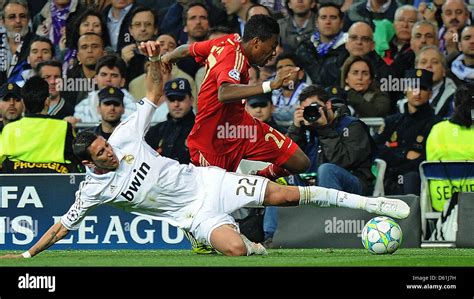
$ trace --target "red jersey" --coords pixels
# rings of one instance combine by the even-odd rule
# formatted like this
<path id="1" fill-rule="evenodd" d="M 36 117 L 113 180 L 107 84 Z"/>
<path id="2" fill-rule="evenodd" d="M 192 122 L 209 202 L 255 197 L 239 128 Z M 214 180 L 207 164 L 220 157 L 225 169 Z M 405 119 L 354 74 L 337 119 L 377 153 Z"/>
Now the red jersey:
<path id="1" fill-rule="evenodd" d="M 205 61 L 206 65 L 206 73 L 198 97 L 198 111 L 193 128 L 188 137 L 188 147 L 193 147 L 204 153 L 219 154 L 224 154 L 230 152 L 241 144 L 244 140 L 242 136 L 233 135 L 232 132 L 247 125 L 254 125 L 254 119 L 245 111 L 245 104 L 241 101 L 223 104 L 218 99 L 218 90 L 222 83 L 241 84 L 247 84 L 249 80 L 248 70 L 250 66 L 247 59 L 243 54 L 241 50 L 240 36 L 237 34 L 230 34 L 217 39 L 193 43 L 190 47 L 190 52 L 198 63 Z"/>

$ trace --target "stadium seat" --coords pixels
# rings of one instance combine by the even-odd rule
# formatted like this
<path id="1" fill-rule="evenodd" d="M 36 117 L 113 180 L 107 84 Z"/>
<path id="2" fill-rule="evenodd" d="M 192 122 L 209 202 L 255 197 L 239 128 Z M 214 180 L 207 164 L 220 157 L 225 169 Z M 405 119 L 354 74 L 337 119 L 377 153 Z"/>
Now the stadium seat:
<path id="1" fill-rule="evenodd" d="M 376 197 L 383 196 L 385 195 L 384 190 L 384 176 L 387 164 L 384 160 L 378 158 L 374 160 L 372 167 L 372 172 L 376 178 L 373 192 L 372 196 Z"/>
<path id="2" fill-rule="evenodd" d="M 421 208 L 421 220 L 422 232 L 424 240 L 428 240 L 436 225 L 437 220 L 441 217 L 441 212 L 433 209 L 432 202 L 432 194 L 430 191 L 430 182 L 441 182 L 449 188 L 449 195 L 454 191 L 466 191 L 466 181 L 474 179 L 474 161 L 425 161 L 420 164 L 419 168 L 421 181 L 420 208 Z M 437 192 L 437 195 L 446 194 L 446 188 L 441 192 Z"/>

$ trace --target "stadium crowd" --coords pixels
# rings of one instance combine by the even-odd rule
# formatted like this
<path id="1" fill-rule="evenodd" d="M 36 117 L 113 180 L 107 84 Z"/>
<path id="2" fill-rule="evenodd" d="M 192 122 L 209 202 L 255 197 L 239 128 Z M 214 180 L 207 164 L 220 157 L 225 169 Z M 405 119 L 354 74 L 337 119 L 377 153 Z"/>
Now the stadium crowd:
<path id="1" fill-rule="evenodd" d="M 275 78 L 279 70 L 288 67 L 299 67 L 280 87 L 264 95 L 248 97 L 245 107 L 252 116 L 268 124 L 295 142 L 309 159 L 308 176 L 286 176 L 282 183 L 300 185 L 315 184 L 361 195 L 371 195 L 374 182 L 372 163 L 376 157 L 387 163 L 384 182 L 385 194 L 420 194 L 419 164 L 428 158 L 438 160 L 474 160 L 472 121 L 466 111 L 474 109 L 474 33 L 472 9 L 474 1 L 452 0 L 320 0 L 36 0 L 0 0 L 0 116 L 0 160 L 2 173 L 80 173 L 86 170 L 72 154 L 72 140 L 79 130 L 91 130 L 107 139 L 119 123 L 136 110 L 136 103 L 146 95 L 145 76 L 149 60 L 139 49 L 139 43 L 151 40 L 159 41 L 161 55 L 171 53 L 180 46 L 233 34 L 243 35 L 246 23 L 253 15 L 264 14 L 277 19 L 280 30 L 278 45 L 264 66 L 249 65 L 249 84 L 261 84 Z M 157 109 L 152 120 L 154 124 L 144 139 L 159 153 L 187 164 L 192 161 L 186 140 L 200 112 L 199 95 L 208 71 L 203 61 L 189 57 L 177 61 L 164 87 L 164 104 Z M 433 144 L 434 140 L 465 146 L 463 151 L 442 154 L 445 144 Z M 368 117 L 384 118 L 383 124 L 374 132 L 363 122 Z M 450 122 L 462 128 L 462 139 L 454 131 Z M 434 125 L 439 138 L 429 135 Z M 273 231 L 267 232 L 265 238 L 271 238 Z"/>

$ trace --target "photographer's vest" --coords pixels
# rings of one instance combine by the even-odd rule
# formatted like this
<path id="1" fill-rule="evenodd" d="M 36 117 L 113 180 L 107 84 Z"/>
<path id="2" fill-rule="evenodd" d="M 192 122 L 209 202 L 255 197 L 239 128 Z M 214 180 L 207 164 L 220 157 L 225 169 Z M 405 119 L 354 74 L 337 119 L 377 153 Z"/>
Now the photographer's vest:
<path id="1" fill-rule="evenodd" d="M 432 129 L 427 140 L 426 151 L 427 161 L 459 161 L 474 160 L 474 127 L 467 128 L 446 120 L 435 125 Z M 431 201 L 433 209 L 441 212 L 446 201 L 450 199 L 452 194 L 457 191 L 461 192 L 474 192 L 474 174 L 468 177 L 463 177 L 453 178 L 449 180 L 430 180 L 429 184 Z"/>
<path id="2" fill-rule="evenodd" d="M 2 134 L 0 136 L 0 163 L 6 158 L 16 164 L 20 169 L 27 168 L 48 168 L 57 172 L 63 172 L 60 164 L 69 163 L 71 162 L 64 157 L 65 143 L 68 123 L 66 121 L 47 118 L 24 117 L 4 127 Z"/>

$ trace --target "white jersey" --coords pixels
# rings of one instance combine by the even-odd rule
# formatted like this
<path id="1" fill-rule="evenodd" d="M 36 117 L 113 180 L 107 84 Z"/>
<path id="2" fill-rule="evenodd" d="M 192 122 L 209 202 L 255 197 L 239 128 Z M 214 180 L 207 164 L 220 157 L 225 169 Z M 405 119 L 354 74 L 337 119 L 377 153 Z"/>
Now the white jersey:
<path id="1" fill-rule="evenodd" d="M 137 110 L 118 126 L 108 140 L 120 162 L 116 170 L 100 175 L 93 173 L 88 169 L 86 177 L 76 193 L 76 200 L 69 210 L 61 219 L 62 224 L 69 230 L 77 229 L 89 210 L 99 205 L 106 203 L 137 214 L 142 214 L 165 220 L 171 224 L 180 228 L 189 229 L 196 213 L 201 207 L 206 194 L 202 182 L 201 169 L 191 165 L 181 165 L 175 160 L 163 157 L 146 144 L 144 137 L 149 127 L 151 119 L 157 107 L 145 98 L 137 104 Z"/>

